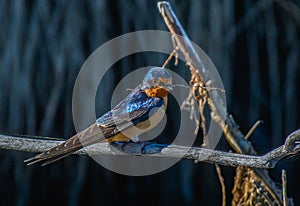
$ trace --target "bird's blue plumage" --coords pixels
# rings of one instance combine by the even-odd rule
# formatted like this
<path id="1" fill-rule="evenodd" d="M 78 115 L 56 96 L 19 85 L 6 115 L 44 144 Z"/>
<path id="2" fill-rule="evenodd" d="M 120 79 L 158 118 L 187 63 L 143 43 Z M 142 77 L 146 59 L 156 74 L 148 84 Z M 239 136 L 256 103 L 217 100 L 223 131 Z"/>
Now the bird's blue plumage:
<path id="1" fill-rule="evenodd" d="M 125 127 L 130 124 L 137 124 L 146 120 L 149 118 L 150 111 L 152 113 L 160 107 L 164 105 L 164 101 L 163 98 L 157 97 L 148 97 L 144 92 L 139 90 L 139 88 L 134 89 L 126 98 L 113 108 L 113 109 L 106 113 L 97 120 L 97 124 L 104 127 L 108 127 L 118 125 L 119 128 L 123 126 Z"/>
<path id="2" fill-rule="evenodd" d="M 124 129 L 133 124 L 135 125 L 148 119 L 150 113 L 152 114 L 159 108 L 164 105 L 164 100 L 160 97 L 149 97 L 145 92 L 146 89 L 150 89 L 156 85 L 158 80 L 167 80 L 162 83 L 170 84 L 172 80 L 170 73 L 166 70 L 158 67 L 154 67 L 148 71 L 142 83 L 135 88 L 128 96 L 117 105 L 113 109 L 106 113 L 98 119 L 97 119 L 96 123 L 100 126 L 108 128 L 109 127 L 115 127 L 117 124 L 119 129 L 121 128 Z"/>
<path id="3" fill-rule="evenodd" d="M 45 161 L 44 165 L 49 164 L 66 156 L 83 147 L 105 140 L 113 142 L 116 141 L 127 141 L 136 134 L 134 130 L 131 134 L 130 130 L 135 128 L 131 126 L 135 124 L 138 128 L 142 128 L 150 122 L 150 126 L 147 126 L 150 130 L 153 123 L 161 121 L 158 117 L 163 115 L 163 113 L 155 112 L 160 108 L 166 104 L 165 100 L 166 98 L 167 92 L 160 93 L 162 89 L 165 91 L 171 90 L 172 79 L 171 74 L 165 69 L 157 67 L 153 67 L 148 71 L 143 80 L 129 95 L 111 110 L 99 118 L 96 123 L 64 142 L 30 159 L 25 161 L 29 164 L 38 163 L 36 162 Z M 129 132 L 129 137 L 121 132 Z M 155 88 L 161 88 L 158 90 Z"/>

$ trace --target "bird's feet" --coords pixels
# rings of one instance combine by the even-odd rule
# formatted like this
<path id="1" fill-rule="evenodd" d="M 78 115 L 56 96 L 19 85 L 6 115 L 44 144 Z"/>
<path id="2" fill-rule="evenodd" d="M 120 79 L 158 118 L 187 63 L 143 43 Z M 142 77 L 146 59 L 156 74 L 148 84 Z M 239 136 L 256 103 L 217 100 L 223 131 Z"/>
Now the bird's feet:
<path id="1" fill-rule="evenodd" d="M 154 142 L 145 141 L 141 142 L 135 142 L 131 141 L 129 142 L 115 142 L 111 143 L 112 146 L 119 151 L 125 153 L 129 155 L 138 156 L 150 154 L 153 154 L 161 152 L 162 149 L 168 145 L 160 144 L 158 144 Z"/>

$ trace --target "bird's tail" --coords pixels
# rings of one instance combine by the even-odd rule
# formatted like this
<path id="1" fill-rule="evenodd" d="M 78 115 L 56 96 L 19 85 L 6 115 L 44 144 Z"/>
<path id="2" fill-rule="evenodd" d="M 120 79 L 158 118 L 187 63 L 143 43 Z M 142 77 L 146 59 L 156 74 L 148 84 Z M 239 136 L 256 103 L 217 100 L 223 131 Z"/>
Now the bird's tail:
<path id="1" fill-rule="evenodd" d="M 88 128 L 81 132 L 75 135 L 66 141 L 48 150 L 24 161 L 27 165 L 31 165 L 40 162 L 44 161 L 45 162 L 41 165 L 43 166 L 47 165 L 65 157 L 82 148 L 84 147 L 82 146 L 87 146 L 97 142 L 100 142 L 106 139 L 103 137 L 101 138 L 101 133 L 100 128 L 96 125 L 98 124 L 93 124 Z"/>

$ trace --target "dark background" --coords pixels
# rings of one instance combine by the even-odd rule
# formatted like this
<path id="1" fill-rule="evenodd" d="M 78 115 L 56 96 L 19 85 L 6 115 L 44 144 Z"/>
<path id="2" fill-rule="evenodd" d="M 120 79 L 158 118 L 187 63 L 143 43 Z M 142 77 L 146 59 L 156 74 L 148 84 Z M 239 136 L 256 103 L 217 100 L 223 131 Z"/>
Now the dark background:
<path id="1" fill-rule="evenodd" d="M 152 29 L 168 31 L 156 6 L 156 1 L 83 1 L 78 0 L 42 1 L 0 0 L 0 133 L 36 135 L 68 138 L 75 133 L 72 119 L 71 100 L 74 83 L 77 75 L 86 58 L 97 48 L 110 39 L 129 32 Z M 171 1 L 173 8 L 191 39 L 200 46 L 211 58 L 219 71 L 225 86 L 229 113 L 233 114 L 244 134 L 259 118 L 265 123 L 257 129 L 250 139 L 259 153 L 263 154 L 282 144 L 286 136 L 300 126 L 299 89 L 300 40 L 299 36 L 300 20 L 300 1 L 278 0 L 239 1 L 229 0 L 204 0 L 200 1 Z M 183 160 L 166 171 L 154 175 L 142 177 L 132 177 L 120 175 L 105 169 L 87 157 L 71 156 L 61 161 L 46 167 L 35 166 L 27 167 L 22 161 L 33 154 L 0 150 L 0 205 L 109 205 L 113 204 L 134 205 L 201 205 L 221 205 L 221 188 L 213 165 L 203 163 L 195 164 L 191 161 Z M 136 68 L 149 65 L 162 65 L 167 56 L 162 54 L 149 53 L 132 55 L 120 61 L 108 72 L 100 86 L 104 88 L 96 103 L 99 115 L 110 109 L 110 96 L 115 86 L 122 77 Z M 300 205 L 300 177 L 299 158 L 283 160 L 275 169 L 270 170 L 271 175 L 279 184 L 281 168 L 287 169 L 288 185 L 288 195 L 294 198 L 295 205 Z M 227 188 L 228 202 L 230 202 L 234 168 L 222 167 Z M 185 64 L 181 64 L 173 70 L 188 79 L 188 70 L 183 68 Z M 226 152 L 230 149 L 223 139 L 218 147 Z M 166 135 L 171 137 L 176 126 L 171 124 Z M 169 110 L 176 106 L 170 105 Z"/>

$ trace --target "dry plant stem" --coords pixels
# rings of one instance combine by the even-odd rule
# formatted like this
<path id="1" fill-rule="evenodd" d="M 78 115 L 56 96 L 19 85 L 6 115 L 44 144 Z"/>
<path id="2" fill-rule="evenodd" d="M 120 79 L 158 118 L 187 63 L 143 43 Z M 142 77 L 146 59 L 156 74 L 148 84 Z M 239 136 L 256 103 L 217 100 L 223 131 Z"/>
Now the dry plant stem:
<path id="1" fill-rule="evenodd" d="M 205 83 L 209 87 L 208 83 L 214 82 L 213 75 L 210 75 L 210 71 L 206 69 L 200 58 L 195 51 L 186 33 L 177 18 L 168 2 L 158 2 L 158 7 L 161 14 L 168 28 L 173 35 L 176 41 L 179 48 L 185 57 L 191 72 L 192 78 L 195 78 L 197 82 Z M 236 152 L 240 153 L 256 155 L 256 152 L 249 141 L 246 140 L 245 137 L 239 129 L 239 126 L 235 122 L 232 116 L 227 114 L 227 112 L 224 103 L 220 97 L 218 92 L 212 90 L 208 99 L 208 104 L 210 108 L 212 117 L 222 128 L 227 141 Z M 272 196 L 275 201 L 277 205 L 282 205 L 281 200 L 281 192 L 276 188 L 275 184 L 269 176 L 267 170 L 262 170 L 254 169 L 254 173 L 261 182 L 265 185 L 266 189 Z M 225 120 L 221 117 L 225 117 Z"/>
<path id="2" fill-rule="evenodd" d="M 203 133 L 202 131 L 203 135 L 203 140 L 202 147 L 207 147 L 207 138 L 206 123 L 206 119 L 204 114 L 204 110 L 206 103 L 206 99 L 205 97 L 200 101 L 199 102 L 199 110 L 200 114 L 201 126 Z"/>
<path id="3" fill-rule="evenodd" d="M 282 193 L 283 199 L 283 206 L 287 206 L 288 205 L 287 190 L 287 186 L 286 171 L 284 170 L 282 170 L 282 189 L 283 195 Z"/>
<path id="4" fill-rule="evenodd" d="M 245 137 L 246 140 L 250 139 L 249 138 L 255 130 L 262 122 L 263 121 L 260 120 L 256 121 L 256 122 L 251 128 L 248 132 Z"/>
<path id="5" fill-rule="evenodd" d="M 216 169 L 219 180 L 221 185 L 222 191 L 222 206 L 226 206 L 226 189 L 223 176 L 222 175 L 220 166 L 217 164 L 215 164 Z"/>
<path id="6" fill-rule="evenodd" d="M 178 55 L 176 55 L 178 48 L 179 47 L 175 47 L 175 48 L 170 54 L 167 59 L 162 66 L 162 68 L 165 68 L 172 58 L 174 55 L 175 57 L 175 66 L 177 63 L 177 57 L 176 56 Z"/>
<path id="7" fill-rule="evenodd" d="M 177 45 L 183 54 L 186 60 L 191 72 L 192 77 L 194 82 L 203 83 L 206 87 L 210 87 L 211 83 L 208 82 L 216 82 L 211 73 L 204 65 L 191 43 L 187 35 L 170 6 L 169 2 L 159 2 L 158 7 L 163 17 L 165 22 L 173 36 L 176 41 Z M 219 93 L 215 90 L 211 90 L 210 95 L 208 102 L 212 113 L 212 117 L 220 124 L 229 143 L 238 153 L 251 154 L 256 154 L 256 153 L 249 142 L 245 140 L 244 136 L 238 128 L 240 127 L 235 123 L 232 117 L 228 115 L 226 109 L 225 104 Z M 225 122 L 223 117 L 226 118 Z"/>

